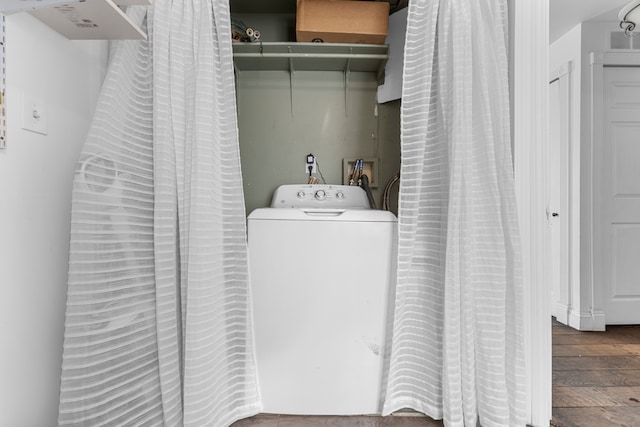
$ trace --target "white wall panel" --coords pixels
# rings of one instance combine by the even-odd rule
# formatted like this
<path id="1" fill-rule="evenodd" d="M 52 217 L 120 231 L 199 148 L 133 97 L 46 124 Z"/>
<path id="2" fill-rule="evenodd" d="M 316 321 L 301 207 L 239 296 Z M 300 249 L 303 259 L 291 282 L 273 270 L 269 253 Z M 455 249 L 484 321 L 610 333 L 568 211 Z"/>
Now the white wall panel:
<path id="1" fill-rule="evenodd" d="M 90 122 L 103 78 L 108 46 L 103 42 L 71 42 L 27 14 L 21 13 L 6 17 L 7 109 L 8 141 L 6 150 L 0 150 L 0 335 L 3 339 L 0 360 L 0 425 L 27 427 L 54 426 L 57 416 L 68 261 L 68 251 L 72 179 L 76 160 Z M 23 94 L 42 99 L 48 116 L 47 136 L 22 129 L 21 98 Z"/>

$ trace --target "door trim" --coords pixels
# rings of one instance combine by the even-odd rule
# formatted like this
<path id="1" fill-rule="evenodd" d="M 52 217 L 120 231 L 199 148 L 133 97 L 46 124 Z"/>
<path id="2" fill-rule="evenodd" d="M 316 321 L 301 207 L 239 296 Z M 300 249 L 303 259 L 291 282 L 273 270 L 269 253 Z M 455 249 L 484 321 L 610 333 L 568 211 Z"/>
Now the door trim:
<path id="1" fill-rule="evenodd" d="M 561 214 L 562 221 L 566 221 L 561 238 L 565 253 L 561 249 L 560 254 L 566 253 L 566 270 L 566 284 L 561 281 L 558 295 L 559 299 L 552 303 L 552 313 L 560 323 L 574 327 L 570 322 L 574 310 L 573 297 L 574 282 L 577 278 L 572 274 L 576 260 L 572 259 L 577 247 L 579 249 L 579 234 L 572 233 L 572 224 L 579 223 L 579 218 L 574 218 L 575 213 L 579 213 L 579 201 L 577 209 L 572 204 L 574 190 L 572 186 L 572 122 L 571 94 L 573 61 L 568 61 L 550 74 L 549 85 L 557 81 L 558 85 L 561 120 L 560 138 L 563 142 L 562 167 L 563 182 L 561 184 L 566 192 L 564 199 L 561 203 Z M 545 274 L 550 274 L 550 265 L 545 263 Z M 544 188 L 546 192 L 550 187 L 548 181 Z M 549 194 L 545 194 L 545 201 L 550 199 Z M 546 245 L 549 248 L 549 241 L 547 236 Z M 545 227 L 545 231 L 548 235 L 549 228 Z M 546 180 L 550 174 L 545 173 Z M 547 147 L 550 142 L 547 138 Z M 549 159 L 547 154 L 544 159 Z M 577 260 L 579 269 L 579 257 Z M 575 241 L 577 236 L 577 246 Z"/>
<path id="2" fill-rule="evenodd" d="M 527 373 L 527 422 L 533 426 L 548 426 L 551 418 L 551 308 L 548 283 L 545 279 L 543 266 L 544 252 L 545 202 L 543 188 L 543 159 L 544 143 L 547 137 L 548 81 L 548 33 L 549 7 L 548 0 L 513 0 L 509 3 L 513 33 L 511 46 L 513 89 L 513 132 L 516 191 L 522 246 L 522 270 L 525 304 L 525 345 Z"/>

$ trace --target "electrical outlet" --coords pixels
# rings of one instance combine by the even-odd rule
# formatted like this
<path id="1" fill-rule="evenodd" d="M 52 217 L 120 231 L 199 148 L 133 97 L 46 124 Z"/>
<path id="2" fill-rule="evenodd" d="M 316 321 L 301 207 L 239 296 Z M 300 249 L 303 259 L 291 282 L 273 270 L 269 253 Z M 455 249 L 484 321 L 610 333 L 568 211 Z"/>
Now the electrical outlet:
<path id="1" fill-rule="evenodd" d="M 308 174 L 313 173 L 317 173 L 317 165 L 315 157 L 313 154 L 309 154 L 306 156 L 305 169 L 305 173 Z M 309 167 L 311 167 L 311 171 L 309 171 Z"/>

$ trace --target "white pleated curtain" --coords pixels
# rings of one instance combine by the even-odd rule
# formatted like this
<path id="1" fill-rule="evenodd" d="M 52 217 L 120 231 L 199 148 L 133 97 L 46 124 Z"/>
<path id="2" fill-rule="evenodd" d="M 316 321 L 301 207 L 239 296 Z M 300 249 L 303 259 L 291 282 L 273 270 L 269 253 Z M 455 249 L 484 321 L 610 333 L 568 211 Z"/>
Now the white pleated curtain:
<path id="1" fill-rule="evenodd" d="M 384 410 L 387 414 L 403 408 L 412 408 L 444 421 L 447 427 L 476 427 L 478 420 L 483 427 L 513 427 L 525 425 L 525 369 L 523 347 L 523 296 L 510 139 L 507 43 L 507 0 L 410 0 L 405 51 L 403 94 L 401 111 L 402 157 L 399 211 L 398 271 L 390 371 Z"/>
<path id="2" fill-rule="evenodd" d="M 153 8 L 129 8 L 130 17 L 148 28 L 149 40 L 116 42 L 96 113 L 74 178 L 69 277 L 59 417 L 59 426 L 224 426 L 260 411 L 252 341 L 244 204 L 239 158 L 228 1 L 155 0 Z"/>

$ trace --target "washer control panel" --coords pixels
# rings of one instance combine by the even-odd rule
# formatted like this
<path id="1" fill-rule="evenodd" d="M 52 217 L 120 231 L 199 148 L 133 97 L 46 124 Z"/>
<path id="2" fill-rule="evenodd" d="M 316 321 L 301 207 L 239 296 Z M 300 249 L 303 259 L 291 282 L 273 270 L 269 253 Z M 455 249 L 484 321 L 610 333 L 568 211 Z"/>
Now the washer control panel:
<path id="1" fill-rule="evenodd" d="M 293 208 L 340 209 L 369 209 L 371 208 L 364 190 L 357 186 L 333 185 L 299 185 L 294 184 L 290 185 L 283 185 L 277 188 L 273 196 L 271 206 L 273 208 Z"/>

